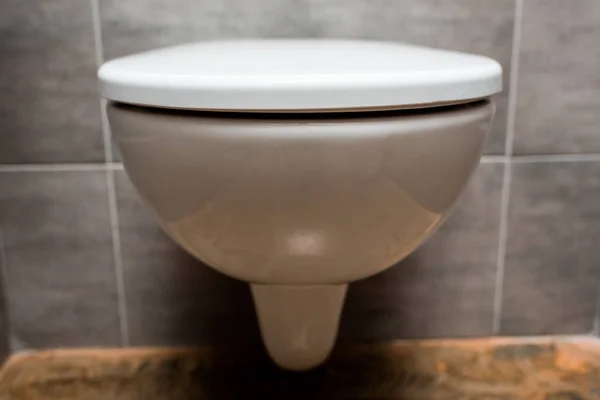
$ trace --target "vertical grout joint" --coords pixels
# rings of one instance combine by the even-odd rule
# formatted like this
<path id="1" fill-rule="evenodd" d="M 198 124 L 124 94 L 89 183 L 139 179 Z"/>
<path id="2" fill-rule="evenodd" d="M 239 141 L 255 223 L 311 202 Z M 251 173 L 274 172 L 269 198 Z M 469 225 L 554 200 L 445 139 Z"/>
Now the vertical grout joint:
<path id="1" fill-rule="evenodd" d="M 512 164 L 515 130 L 515 124 L 517 108 L 517 93 L 519 61 L 522 31 L 523 15 L 523 0 L 515 0 L 514 27 L 513 34 L 509 92 L 509 98 L 505 147 L 505 159 L 501 192 L 500 219 L 499 223 L 495 286 L 493 305 L 493 316 L 492 325 L 494 334 L 499 335 L 501 331 L 502 310 L 507 243 L 508 229 L 508 223 L 510 200 L 510 194 L 512 175 Z"/>
<path id="2" fill-rule="evenodd" d="M 107 189 L 108 207 L 110 223 L 114 271 L 118 302 L 118 313 L 120 328 L 120 334 L 121 344 L 124 348 L 129 346 L 129 334 L 125 287 L 118 214 L 116 195 L 116 188 L 114 174 L 112 144 L 110 128 L 106 114 L 105 101 L 101 99 L 100 104 L 101 125 L 102 129 L 105 163 L 105 172 Z M 99 68 L 103 62 L 103 48 L 99 0 L 90 0 L 92 6 L 96 61 Z"/>

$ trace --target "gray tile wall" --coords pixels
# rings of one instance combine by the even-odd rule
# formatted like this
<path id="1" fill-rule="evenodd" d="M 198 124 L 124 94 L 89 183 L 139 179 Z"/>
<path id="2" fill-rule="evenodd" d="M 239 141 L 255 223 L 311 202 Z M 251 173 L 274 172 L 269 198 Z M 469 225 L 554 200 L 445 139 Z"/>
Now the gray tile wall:
<path id="1" fill-rule="evenodd" d="M 55 0 L 3 0 L 0 27 L 1 36 L 0 45 L 0 126 L 2 130 L 0 137 L 0 163 L 12 164 L 82 162 L 103 162 L 104 157 L 99 104 L 97 99 L 96 84 L 93 79 L 96 67 L 96 56 L 91 3 L 87 1 Z"/>
<path id="2" fill-rule="evenodd" d="M 258 334 L 248 287 L 193 260 L 166 237 L 140 202 L 113 151 L 96 90 L 95 69 L 100 62 L 137 51 L 194 40 L 228 37 L 339 37 L 396 40 L 484 54 L 497 58 L 504 67 L 505 92 L 496 98 L 498 113 L 482 164 L 451 218 L 429 242 L 406 260 L 381 274 L 351 285 L 340 332 L 345 339 L 383 339 L 599 332 L 600 268 L 600 122 L 600 60 L 594 51 L 600 39 L 600 3 L 595 0 L 292 0 L 277 1 L 105 0 L 5 0 L 0 21 L 0 223 L 2 238 L 2 277 L 0 299 L 6 298 L 7 308 L 0 306 L 0 359 L 8 340 L 11 351 L 44 347 L 258 343 Z"/>

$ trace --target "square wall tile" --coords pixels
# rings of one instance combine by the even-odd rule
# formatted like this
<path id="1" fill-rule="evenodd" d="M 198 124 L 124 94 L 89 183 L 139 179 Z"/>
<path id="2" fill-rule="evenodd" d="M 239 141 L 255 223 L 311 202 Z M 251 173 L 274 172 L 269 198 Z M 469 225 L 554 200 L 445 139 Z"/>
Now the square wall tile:
<path id="1" fill-rule="evenodd" d="M 501 329 L 502 334 L 532 335 L 549 334 L 578 334 L 591 332 L 596 311 L 600 273 L 600 190 L 600 163 L 594 162 L 576 163 L 544 163 L 514 164 L 513 171 L 508 228 L 508 237 L 505 272 Z"/>
<path id="2" fill-rule="evenodd" d="M 91 1 L 53 0 L 3 0 L 0 18 L 0 125 L 2 132 L 0 136 L 0 163 L 37 163 L 104 162 L 99 100 L 96 81 L 96 64 L 91 5 Z"/>
<path id="3" fill-rule="evenodd" d="M 227 345 L 247 343 L 259 343 L 259 334 L 248 284 L 224 276 L 198 261 L 186 253 L 165 234 L 154 219 L 148 207 L 141 203 L 125 172 L 119 171 L 116 177 L 122 251 L 131 345 L 138 346 L 205 345 Z"/>
<path id="4" fill-rule="evenodd" d="M 305 36 L 308 28 L 308 6 L 304 0 L 221 1 L 157 0 L 102 0 L 101 5 L 102 28 L 105 60 L 137 52 L 186 42 L 238 37 L 292 37 Z"/>
<path id="5" fill-rule="evenodd" d="M 502 64 L 504 71 L 504 92 L 496 96 L 497 112 L 492 134 L 486 146 L 486 154 L 500 154 L 504 152 L 514 22 L 515 0 L 489 1 L 469 0 L 310 0 L 311 35 L 324 37 L 374 39 L 396 41 L 485 55 L 493 58 Z"/>
<path id="6" fill-rule="evenodd" d="M 596 0 L 526 0 L 524 4 L 522 41 L 518 81 L 518 94 L 514 154 L 591 153 L 600 152 L 600 58 L 597 51 L 600 40 L 600 3 Z"/>
<path id="7" fill-rule="evenodd" d="M 50 172 L 0 172 L 0 224 L 5 251 L 6 295 L 10 313 L 10 334 L 12 350 L 35 348 L 87 346 L 116 346 L 120 345 L 117 297 L 109 218 L 105 172 Z"/>
<path id="8" fill-rule="evenodd" d="M 342 320 L 341 333 L 342 338 L 374 340 L 387 340 L 405 338 L 453 337 L 492 335 L 494 286 L 495 282 L 500 206 L 500 196 L 503 168 L 503 164 L 481 164 L 451 216 L 440 229 L 420 250 L 390 269 L 371 278 L 351 284 Z"/>

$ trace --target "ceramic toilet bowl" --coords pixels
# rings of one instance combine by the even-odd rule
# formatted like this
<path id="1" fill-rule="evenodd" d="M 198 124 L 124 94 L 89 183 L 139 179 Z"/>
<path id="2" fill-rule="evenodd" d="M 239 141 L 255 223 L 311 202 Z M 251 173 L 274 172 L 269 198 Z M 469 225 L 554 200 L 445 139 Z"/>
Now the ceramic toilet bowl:
<path id="1" fill-rule="evenodd" d="M 275 361 L 286 368 L 307 369 L 324 361 L 334 343 L 347 283 L 382 271 L 410 254 L 436 230 L 448 214 L 478 163 L 484 141 L 493 113 L 491 102 L 481 101 L 470 104 L 426 110 L 328 116 L 235 116 L 206 113 L 159 111 L 147 108 L 108 104 L 108 118 L 122 154 L 125 168 L 138 192 L 155 213 L 166 232 L 188 252 L 223 273 L 250 283 L 266 347 Z"/>
<path id="2" fill-rule="evenodd" d="M 444 221 L 476 167 L 493 114 L 490 96 L 502 90 L 501 65 L 486 57 L 395 43 L 343 40 L 280 39 L 198 42 L 133 55 L 106 62 L 98 73 L 110 125 L 120 149 L 126 171 L 143 200 L 153 210 L 163 229 L 183 248 L 218 271 L 250 283 L 262 337 L 272 359 L 284 369 L 303 370 L 317 366 L 327 358 L 334 344 L 348 283 L 378 273 L 406 257 L 422 244 Z"/>

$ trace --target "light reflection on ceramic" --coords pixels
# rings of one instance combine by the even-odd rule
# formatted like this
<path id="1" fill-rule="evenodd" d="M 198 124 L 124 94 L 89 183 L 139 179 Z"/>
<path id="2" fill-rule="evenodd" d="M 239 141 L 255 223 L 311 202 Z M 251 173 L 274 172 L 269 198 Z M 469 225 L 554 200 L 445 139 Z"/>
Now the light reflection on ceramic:
<path id="1" fill-rule="evenodd" d="M 295 319 L 289 330 L 274 326 L 269 312 L 258 310 L 263 336 L 271 356 L 282 366 L 293 369 L 305 369 L 323 362 L 333 345 L 346 284 L 384 270 L 410 254 L 436 230 L 448 214 L 478 163 L 485 137 L 493 115 L 493 106 L 489 101 L 415 113 L 402 112 L 370 117 L 295 119 L 259 117 L 218 118 L 218 114 L 159 112 L 144 108 L 108 105 L 109 120 L 123 156 L 125 168 L 135 186 L 169 235 L 190 253 L 223 273 L 251 283 L 256 304 L 278 300 Z M 334 320 L 326 322 L 309 321 L 319 308 L 334 308 L 325 312 Z M 293 343 L 309 343 L 302 350 L 292 351 Z"/>

